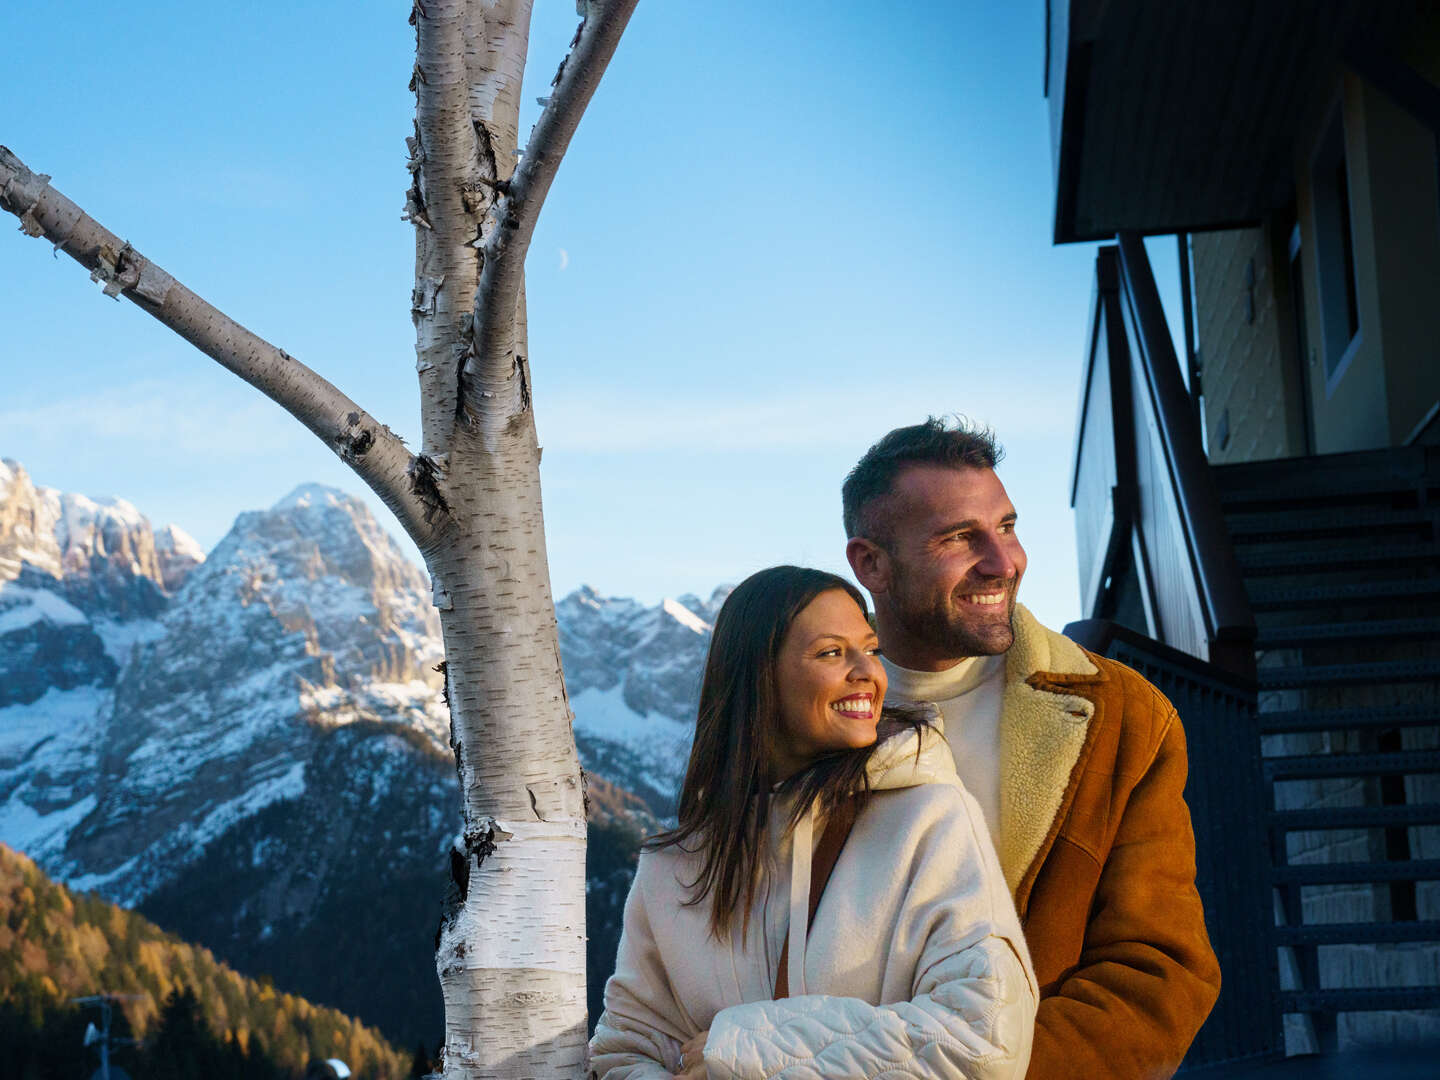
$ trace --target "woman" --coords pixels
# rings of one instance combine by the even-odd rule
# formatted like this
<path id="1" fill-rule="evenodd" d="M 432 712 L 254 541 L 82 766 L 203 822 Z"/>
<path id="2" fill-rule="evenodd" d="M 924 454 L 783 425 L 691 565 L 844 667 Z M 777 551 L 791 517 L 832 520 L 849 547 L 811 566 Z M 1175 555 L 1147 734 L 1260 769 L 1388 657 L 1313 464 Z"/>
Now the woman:
<path id="1" fill-rule="evenodd" d="M 695 740 L 681 794 L 677 828 L 647 843 L 629 896 L 615 973 L 605 988 L 605 1009 L 591 1043 L 592 1075 L 604 1078 L 721 1077 L 827 1076 L 1022 1077 L 1029 1057 L 1036 993 L 1020 927 L 978 807 L 958 781 L 944 736 L 930 722 L 880 713 L 887 682 L 859 592 L 841 578 L 815 570 L 782 566 L 759 572 L 734 589 L 717 618 L 702 685 Z M 824 836 L 815 861 L 838 830 L 825 831 L 826 822 L 846 818 L 855 791 L 861 804 L 812 919 L 807 919 L 814 837 Z"/>

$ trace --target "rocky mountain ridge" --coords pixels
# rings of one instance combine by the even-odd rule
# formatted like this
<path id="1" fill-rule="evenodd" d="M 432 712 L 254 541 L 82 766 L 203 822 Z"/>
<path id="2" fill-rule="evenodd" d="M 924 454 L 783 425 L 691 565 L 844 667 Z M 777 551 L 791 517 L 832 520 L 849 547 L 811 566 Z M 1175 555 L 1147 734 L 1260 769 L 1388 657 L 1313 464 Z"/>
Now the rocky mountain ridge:
<path id="1" fill-rule="evenodd" d="M 427 579 L 359 501 L 330 488 L 304 484 L 268 509 L 244 513 L 208 556 L 173 526 L 158 531 L 129 503 L 72 496 L 36 487 L 16 463 L 6 462 L 0 486 L 0 840 L 24 851 L 58 879 L 140 909 L 209 946 L 241 968 L 295 977 L 294 988 L 368 1016 L 433 1014 L 438 1007 L 428 952 L 411 950 L 413 978 L 366 999 L 365 961 L 386 955 L 389 928 L 407 922 L 428 938 L 443 890 L 443 866 L 460 818 L 438 666 L 443 652 Z M 672 811 L 689 744 L 700 667 L 723 589 L 706 601 L 687 596 L 651 607 L 581 589 L 558 604 L 562 653 L 583 763 L 602 780 L 592 784 L 591 940 L 612 945 L 638 837 Z M 337 964 L 311 954 L 315 927 L 348 923 L 368 944 Z M 386 1027 L 407 1042 L 416 1030 Z"/>

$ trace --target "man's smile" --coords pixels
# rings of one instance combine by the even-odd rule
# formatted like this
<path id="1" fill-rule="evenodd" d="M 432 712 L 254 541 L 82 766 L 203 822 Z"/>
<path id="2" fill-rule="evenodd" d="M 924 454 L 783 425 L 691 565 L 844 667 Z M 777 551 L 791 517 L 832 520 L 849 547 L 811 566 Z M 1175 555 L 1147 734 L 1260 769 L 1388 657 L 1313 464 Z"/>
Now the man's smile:
<path id="1" fill-rule="evenodd" d="M 964 602 L 974 605 L 985 606 L 997 605 L 1003 603 L 1007 595 L 1006 589 L 993 592 L 964 594 L 959 598 Z"/>

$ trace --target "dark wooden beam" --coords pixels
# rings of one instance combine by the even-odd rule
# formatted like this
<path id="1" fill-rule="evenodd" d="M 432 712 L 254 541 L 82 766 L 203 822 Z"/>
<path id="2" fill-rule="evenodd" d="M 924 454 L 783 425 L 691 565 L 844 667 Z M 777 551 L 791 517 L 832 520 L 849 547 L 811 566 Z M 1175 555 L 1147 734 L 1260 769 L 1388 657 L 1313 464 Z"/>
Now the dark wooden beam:
<path id="1" fill-rule="evenodd" d="M 1440 88 L 1393 54 L 1369 41 L 1362 40 L 1350 44 L 1345 51 L 1345 62 L 1352 71 L 1388 96 L 1399 105 L 1428 127 L 1440 138 Z"/>

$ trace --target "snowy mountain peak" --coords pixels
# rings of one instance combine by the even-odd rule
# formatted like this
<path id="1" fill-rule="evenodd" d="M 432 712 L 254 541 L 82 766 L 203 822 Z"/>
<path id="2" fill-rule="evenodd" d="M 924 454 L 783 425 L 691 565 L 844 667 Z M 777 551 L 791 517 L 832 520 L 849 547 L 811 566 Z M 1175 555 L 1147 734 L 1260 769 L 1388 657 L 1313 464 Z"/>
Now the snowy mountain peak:
<path id="1" fill-rule="evenodd" d="M 155 549 L 164 587 L 172 594 L 176 592 L 193 570 L 205 561 L 205 552 L 194 538 L 174 524 L 168 524 L 155 533 Z"/>
<path id="2" fill-rule="evenodd" d="M 712 625 L 698 616 L 683 603 L 675 599 L 667 598 L 662 601 L 662 611 L 688 629 L 698 634 L 708 635 L 712 629 Z M 688 595 L 685 599 L 695 602 L 696 598 Z"/>
<path id="3" fill-rule="evenodd" d="M 104 550 L 108 532 L 118 535 L 151 531 L 150 523 L 137 508 L 126 500 L 112 497 L 91 498 L 83 495 L 69 493 L 59 494 L 44 488 L 46 496 L 57 500 L 60 510 L 56 533 L 58 544 L 66 551 L 76 547 Z"/>
<path id="4" fill-rule="evenodd" d="M 155 542 L 157 551 L 189 559 L 197 564 L 204 561 L 206 556 L 204 550 L 196 540 L 177 525 L 170 523 L 155 532 Z"/>
<path id="5" fill-rule="evenodd" d="M 110 497 L 93 497 L 36 486 L 19 462 L 7 459 L 0 471 L 0 581 L 22 579 L 21 584 L 34 584 L 29 578 L 62 583 L 60 590 L 67 602 L 93 617 L 120 621 L 153 617 L 164 607 L 166 596 L 183 578 L 183 569 L 167 579 L 161 567 L 151 526 L 143 514 L 126 500 Z"/>
<path id="6" fill-rule="evenodd" d="M 344 492 L 333 487 L 313 482 L 299 485 L 288 494 L 270 507 L 271 512 L 282 512 L 307 509 L 314 507 L 346 507 L 358 501 Z"/>
<path id="7" fill-rule="evenodd" d="M 599 593 L 591 585 L 583 584 L 565 598 L 576 604 L 599 610 L 605 602 Z"/>
<path id="8" fill-rule="evenodd" d="M 4 500 L 8 494 L 11 487 L 16 481 L 18 475 L 24 475 L 24 470 L 17 460 L 7 458 L 0 458 L 0 500 Z"/>
<path id="9" fill-rule="evenodd" d="M 192 863 L 204 846 L 281 799 L 300 798 L 337 780 L 318 755 L 336 733 L 389 731 L 448 760 L 448 716 L 436 667 L 445 654 L 427 580 L 360 500 L 323 485 L 302 485 L 268 509 L 243 513 L 207 558 L 190 536 L 171 525 L 156 531 L 127 503 L 36 489 L 17 463 L 6 463 L 0 473 L 0 555 L 14 571 L 0 570 L 0 840 L 20 844 L 69 881 L 133 902 Z M 691 742 L 700 672 L 723 588 L 706 601 L 687 594 L 650 606 L 585 586 L 557 603 L 561 653 L 584 766 L 639 794 L 658 816 L 670 815 Z M 156 607 L 142 618 L 129 594 L 96 592 L 97 580 L 148 589 Z M 175 565 L 189 568 L 182 589 L 169 586 Z M 157 567 L 167 591 L 135 567 Z M 72 565 L 64 552 L 84 553 L 83 565 Z"/>

